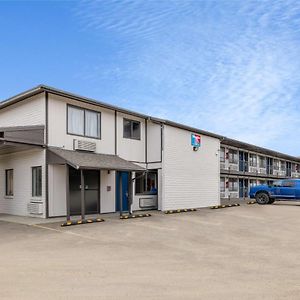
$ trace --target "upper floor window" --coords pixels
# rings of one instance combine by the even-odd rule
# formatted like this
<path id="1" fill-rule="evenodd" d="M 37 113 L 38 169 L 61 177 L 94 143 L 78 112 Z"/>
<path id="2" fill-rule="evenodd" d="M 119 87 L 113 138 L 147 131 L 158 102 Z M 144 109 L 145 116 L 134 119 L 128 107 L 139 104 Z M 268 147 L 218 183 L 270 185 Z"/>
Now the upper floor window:
<path id="1" fill-rule="evenodd" d="M 285 161 L 281 161 L 280 163 L 281 167 L 280 167 L 282 171 L 285 171 L 286 169 L 286 162 Z"/>
<path id="2" fill-rule="evenodd" d="M 35 197 L 41 197 L 42 195 L 42 167 L 40 166 L 36 166 L 38 167 L 32 167 L 32 196 Z"/>
<path id="3" fill-rule="evenodd" d="M 259 167 L 262 168 L 266 168 L 266 157 L 260 156 L 259 157 Z"/>
<path id="4" fill-rule="evenodd" d="M 14 192 L 13 191 L 13 169 L 9 169 L 5 170 L 5 195 L 8 196 L 13 196 Z"/>
<path id="5" fill-rule="evenodd" d="M 225 162 L 225 149 L 226 148 L 222 147 L 220 149 L 220 160 L 221 162 Z"/>
<path id="6" fill-rule="evenodd" d="M 273 169 L 275 170 L 279 170 L 279 160 L 275 160 L 274 158 L 273 165 Z"/>
<path id="7" fill-rule="evenodd" d="M 249 160 L 250 166 L 256 167 L 257 165 L 257 155 L 255 154 L 250 153 Z"/>
<path id="8" fill-rule="evenodd" d="M 67 133 L 77 135 L 89 137 L 94 138 L 100 138 L 100 113 L 93 111 L 72 106 L 68 105 L 67 110 L 68 108 L 68 120 L 67 125 L 68 123 Z"/>
<path id="9" fill-rule="evenodd" d="M 140 140 L 141 136 L 141 131 L 140 126 L 141 128 L 141 123 L 138 121 L 126 119 L 124 117 L 123 122 L 123 137 L 126 138 L 135 139 Z"/>
<path id="10" fill-rule="evenodd" d="M 238 162 L 238 152 L 236 150 L 230 149 L 228 153 L 229 161 L 229 163 L 233 163 L 237 164 Z"/>

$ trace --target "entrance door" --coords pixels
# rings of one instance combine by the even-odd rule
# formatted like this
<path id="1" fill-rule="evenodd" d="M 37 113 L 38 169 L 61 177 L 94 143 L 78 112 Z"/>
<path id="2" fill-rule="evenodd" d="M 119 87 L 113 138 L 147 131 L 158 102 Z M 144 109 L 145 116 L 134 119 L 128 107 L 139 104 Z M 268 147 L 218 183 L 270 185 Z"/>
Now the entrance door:
<path id="1" fill-rule="evenodd" d="M 239 198 L 243 198 L 244 192 L 244 184 L 243 179 L 239 179 Z"/>
<path id="2" fill-rule="evenodd" d="M 128 197 L 129 177 L 129 173 L 127 172 L 117 172 L 116 185 L 116 211 L 120 211 L 120 202 L 119 198 L 120 192 L 121 192 L 122 202 L 122 211 L 124 212 L 128 211 Z M 119 180 L 121 176 L 122 186 L 122 192 L 119 188 Z"/>
<path id="3" fill-rule="evenodd" d="M 273 159 L 268 157 L 267 158 L 267 174 L 271 174 L 272 176 L 273 172 Z"/>
<path id="4" fill-rule="evenodd" d="M 96 214 L 100 212 L 99 197 L 100 180 L 99 171 L 93 170 L 83 170 L 84 177 L 85 189 L 85 214 Z M 81 215 L 81 180 L 80 171 L 70 167 L 69 174 L 70 196 L 70 211 L 71 215 Z"/>
<path id="5" fill-rule="evenodd" d="M 246 179 L 241 179 L 240 177 L 239 182 L 239 198 L 246 198 L 248 195 L 248 180 Z"/>

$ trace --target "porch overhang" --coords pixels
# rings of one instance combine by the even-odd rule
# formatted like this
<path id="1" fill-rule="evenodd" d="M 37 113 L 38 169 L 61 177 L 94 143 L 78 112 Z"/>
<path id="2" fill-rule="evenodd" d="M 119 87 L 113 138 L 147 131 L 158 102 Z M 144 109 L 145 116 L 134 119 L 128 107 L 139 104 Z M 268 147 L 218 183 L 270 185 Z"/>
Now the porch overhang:
<path id="1" fill-rule="evenodd" d="M 5 140 L 0 138 L 0 155 L 10 154 L 23 151 L 30 150 L 36 148 L 41 148 L 42 146 L 43 145 L 38 145 L 26 143 L 17 142 L 13 141 Z"/>
<path id="2" fill-rule="evenodd" d="M 67 150 L 59 148 L 49 147 L 47 151 L 48 151 L 48 163 L 53 164 L 67 164 L 71 166 L 76 169 L 94 169 L 122 171 L 145 171 L 146 169 L 140 166 L 119 157 L 120 156 L 115 155 L 101 154 L 97 153 L 83 152 L 71 150 Z"/>

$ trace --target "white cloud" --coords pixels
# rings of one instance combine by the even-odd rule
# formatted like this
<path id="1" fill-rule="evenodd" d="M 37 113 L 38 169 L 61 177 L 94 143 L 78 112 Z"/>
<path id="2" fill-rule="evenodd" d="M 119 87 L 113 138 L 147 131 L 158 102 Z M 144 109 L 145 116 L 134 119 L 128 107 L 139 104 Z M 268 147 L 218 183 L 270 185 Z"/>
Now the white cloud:
<path id="1" fill-rule="evenodd" d="M 110 34 L 112 39 L 121 40 L 120 47 L 115 51 L 116 61 L 107 66 L 89 66 L 77 76 L 94 83 L 108 83 L 113 87 L 111 99 L 117 99 L 117 104 L 157 116 L 174 120 L 256 144 L 295 154 L 300 154 L 300 142 L 295 141 L 295 136 L 300 134 L 298 111 L 300 107 L 299 98 L 300 37 L 299 35 L 300 3 L 296 1 L 245 1 L 235 2 L 210 1 L 204 2 L 170 1 L 130 1 L 115 2 L 105 1 L 97 2 L 85 1 L 80 4 L 75 13 L 83 29 L 98 34 Z"/>

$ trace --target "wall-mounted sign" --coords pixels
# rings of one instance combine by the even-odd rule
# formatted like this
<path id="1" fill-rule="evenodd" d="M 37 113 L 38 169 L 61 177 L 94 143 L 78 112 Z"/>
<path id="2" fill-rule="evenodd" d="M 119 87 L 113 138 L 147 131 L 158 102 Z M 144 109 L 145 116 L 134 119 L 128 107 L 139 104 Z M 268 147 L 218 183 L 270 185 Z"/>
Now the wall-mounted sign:
<path id="1" fill-rule="evenodd" d="M 196 134 L 191 134 L 191 145 L 195 148 L 199 148 L 201 145 L 201 136 Z"/>

